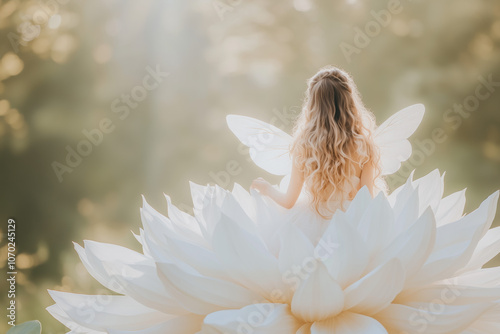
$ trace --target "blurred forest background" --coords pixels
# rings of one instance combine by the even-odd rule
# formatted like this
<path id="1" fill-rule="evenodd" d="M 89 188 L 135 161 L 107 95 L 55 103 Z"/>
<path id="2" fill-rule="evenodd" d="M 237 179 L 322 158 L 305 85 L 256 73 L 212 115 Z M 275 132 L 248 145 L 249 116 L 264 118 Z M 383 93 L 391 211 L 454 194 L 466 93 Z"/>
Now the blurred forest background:
<path id="1" fill-rule="evenodd" d="M 301 105 L 307 79 L 327 63 L 339 66 L 353 74 L 366 104 L 376 115 L 379 123 L 398 110 L 413 103 L 425 103 L 427 112 L 423 125 L 412 138 L 416 154 L 397 175 L 389 179 L 391 188 L 400 185 L 414 168 L 419 178 L 436 168 L 447 172 L 445 194 L 467 188 L 469 213 L 500 186 L 500 86 L 483 86 L 488 79 L 500 83 L 500 2 L 496 0 L 389 0 L 295 0 L 291 1 L 201 0 L 82 1 L 72 0 L 0 0 L 0 197 L 1 219 L 0 267 L 6 272 L 6 231 L 8 217 L 17 219 L 18 323 L 39 318 L 46 333 L 64 333 L 65 329 L 44 310 L 52 302 L 45 289 L 60 289 L 80 293 L 103 293 L 103 289 L 86 272 L 73 249 L 72 241 L 80 243 L 85 239 L 114 243 L 140 250 L 130 230 L 139 231 L 141 194 L 160 211 L 166 213 L 163 193 L 171 195 L 175 204 L 188 211 L 191 204 L 188 180 L 201 184 L 214 183 L 230 188 L 235 181 L 247 188 L 253 178 L 261 176 L 278 181 L 253 165 L 235 137 L 226 129 L 225 116 L 231 113 L 249 115 L 290 130 Z M 85 144 L 86 132 L 97 134 L 96 129 L 108 131 L 93 137 L 96 144 Z M 87 156 L 70 158 L 71 168 L 65 159 L 71 150 L 84 152 Z M 7 283 L 2 278 L 0 302 L 5 306 Z M 8 328 L 3 317 L 0 330 Z M 459 107 L 463 103 L 471 112 Z M 437 130 L 439 140 L 432 139 Z"/>

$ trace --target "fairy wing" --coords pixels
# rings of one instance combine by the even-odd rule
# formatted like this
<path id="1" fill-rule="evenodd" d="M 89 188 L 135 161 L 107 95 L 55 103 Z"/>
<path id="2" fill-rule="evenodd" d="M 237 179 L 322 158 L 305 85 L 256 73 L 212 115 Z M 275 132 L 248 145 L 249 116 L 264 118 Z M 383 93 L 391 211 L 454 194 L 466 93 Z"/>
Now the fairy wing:
<path id="1" fill-rule="evenodd" d="M 270 173 L 276 175 L 288 175 L 291 171 L 291 161 L 289 151 L 289 147 L 292 140 L 292 137 L 277 127 L 259 120 L 250 117 L 237 115 L 229 115 L 225 118 L 230 129 L 243 144 L 248 147 L 250 156 L 256 165 Z"/>
<path id="2" fill-rule="evenodd" d="M 415 104 L 404 109 L 394 114 L 386 121 L 378 127 L 374 134 L 375 143 L 380 147 L 380 156 L 382 171 L 382 175 L 389 175 L 397 172 L 400 168 L 402 163 L 410 158 L 412 151 L 411 143 L 407 140 L 416 130 L 422 121 L 425 111 L 424 105 L 420 104 Z"/>
<path id="3" fill-rule="evenodd" d="M 272 125 L 250 117 L 235 115 L 228 115 L 226 119 L 230 129 L 243 144 L 249 148 L 250 157 L 258 166 L 272 174 L 279 175 L 289 175 L 291 171 L 291 161 L 289 150 L 292 137 L 280 129 Z M 425 107 L 421 104 L 416 104 L 399 111 L 378 127 L 374 134 L 374 139 L 380 150 L 382 171 L 382 175 L 389 175 L 395 173 L 401 167 L 401 163 L 409 159 L 412 153 L 412 148 L 408 139 L 417 129 L 423 118 Z"/>

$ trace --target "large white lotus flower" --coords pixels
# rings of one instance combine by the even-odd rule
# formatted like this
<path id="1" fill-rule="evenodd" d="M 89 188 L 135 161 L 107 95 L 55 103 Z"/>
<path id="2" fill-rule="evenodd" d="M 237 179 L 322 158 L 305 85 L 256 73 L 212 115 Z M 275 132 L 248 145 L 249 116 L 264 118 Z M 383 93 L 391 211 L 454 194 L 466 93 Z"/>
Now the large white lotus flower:
<path id="1" fill-rule="evenodd" d="M 496 210 L 498 192 L 491 196 L 476 211 L 464 216 L 465 195 L 463 191 L 443 198 L 443 179 L 436 171 L 421 179 L 408 182 L 388 196 L 381 194 L 373 200 L 365 188 L 360 191 L 345 213 L 339 211 L 328 221 L 305 215 L 301 207 L 286 211 L 258 193 L 249 193 L 237 184 L 231 193 L 218 187 L 192 185 L 194 217 L 177 209 L 168 199 L 169 218 L 164 217 L 145 202 L 141 212 L 144 228 L 137 237 L 143 247 L 144 255 L 116 245 L 85 241 L 85 247 L 74 245 L 86 269 L 103 285 L 121 295 L 92 296 L 49 291 L 56 303 L 48 308 L 49 312 L 75 333 L 142 333 L 146 334 L 241 333 L 339 333 L 464 333 L 500 333 L 500 267 L 485 269 L 481 268 L 500 251 L 500 227 L 490 229 Z"/>

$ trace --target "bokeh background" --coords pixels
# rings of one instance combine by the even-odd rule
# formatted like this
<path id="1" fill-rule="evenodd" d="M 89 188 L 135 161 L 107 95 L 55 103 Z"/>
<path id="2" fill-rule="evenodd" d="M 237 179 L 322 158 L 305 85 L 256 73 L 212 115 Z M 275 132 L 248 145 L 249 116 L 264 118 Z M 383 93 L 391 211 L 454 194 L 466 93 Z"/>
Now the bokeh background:
<path id="1" fill-rule="evenodd" d="M 6 272 L 6 233 L 8 216 L 17 220 L 18 268 L 18 323 L 33 319 L 41 320 L 45 333 L 65 333 L 64 328 L 44 310 L 52 303 L 45 289 L 57 289 L 81 293 L 106 293 L 85 271 L 73 249 L 72 241 L 80 243 L 85 239 L 114 243 L 140 250 L 130 230 L 139 231 L 141 194 L 161 212 L 167 211 L 163 192 L 172 196 L 174 204 L 190 211 L 189 180 L 200 184 L 215 183 L 231 188 L 234 181 L 248 187 L 252 179 L 259 176 L 278 181 L 255 167 L 225 124 L 225 115 L 232 113 L 250 115 L 289 130 L 300 109 L 307 78 L 324 65 L 334 64 L 352 73 L 366 104 L 381 122 L 400 108 L 419 102 L 427 106 L 425 121 L 412 139 L 416 154 L 398 174 L 388 180 L 392 189 L 402 183 L 413 168 L 420 177 L 437 168 L 447 172 L 445 195 L 468 187 L 467 212 L 474 210 L 480 202 L 500 187 L 500 86 L 479 89 L 488 98 L 473 99 L 483 79 L 500 82 L 500 3 L 496 0 L 391 0 L 295 0 L 291 1 L 237 0 L 123 0 L 119 1 L 75 0 L 0 0 L 0 194 L 1 222 L 0 267 Z M 85 146 L 85 132 L 100 128 L 104 121 L 107 131 L 95 145 Z M 69 150 L 82 150 L 88 155 L 72 160 L 73 168 L 66 163 Z M 468 102 L 471 113 L 458 114 L 453 107 Z M 0 302 L 6 303 L 6 281 L 2 278 Z M 147 78 L 149 71 L 160 71 L 157 82 Z M 8 329 L 3 311 L 0 330 Z M 441 133 L 439 142 L 432 140 L 435 130 Z M 382 10 L 391 16 L 379 16 Z M 150 89 L 144 90 L 144 79 Z M 53 166 L 58 165 L 59 178 Z"/>

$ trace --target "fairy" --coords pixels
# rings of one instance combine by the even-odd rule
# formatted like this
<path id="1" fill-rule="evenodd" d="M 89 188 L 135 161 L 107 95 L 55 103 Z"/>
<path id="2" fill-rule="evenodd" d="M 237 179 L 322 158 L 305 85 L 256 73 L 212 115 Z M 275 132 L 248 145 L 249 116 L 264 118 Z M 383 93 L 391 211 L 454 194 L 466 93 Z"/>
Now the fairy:
<path id="1" fill-rule="evenodd" d="M 366 187 L 373 196 L 386 190 L 384 175 L 394 174 L 411 154 L 411 146 L 407 139 L 418 127 L 425 112 L 422 104 L 413 105 L 397 113 L 377 128 L 374 115 L 364 106 L 359 92 L 351 76 L 346 72 L 338 68 L 329 66 L 321 69 L 309 80 L 302 109 L 291 136 L 274 126 L 249 117 L 232 115 L 227 116 L 228 126 L 242 142 L 250 148 L 250 154 L 255 163 L 272 174 L 286 175 L 279 188 L 260 177 L 253 181 L 251 188 L 270 198 L 283 207 L 289 209 L 295 205 L 301 194 L 308 198 L 308 203 L 320 216 L 327 218 L 340 208 L 344 210 L 361 188 Z"/>

